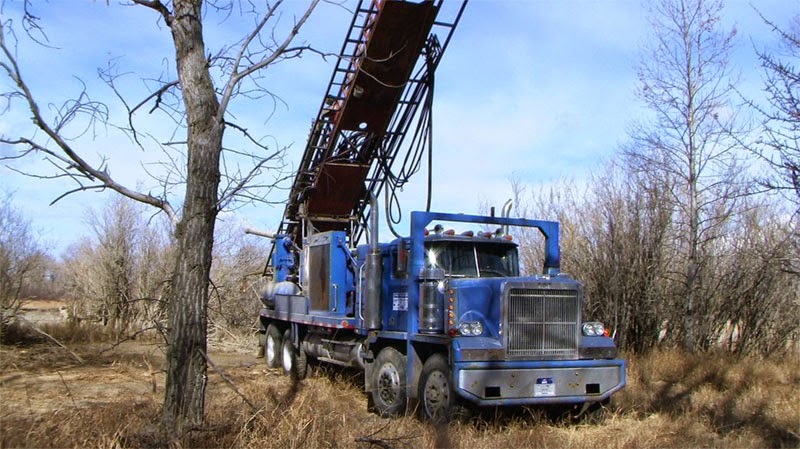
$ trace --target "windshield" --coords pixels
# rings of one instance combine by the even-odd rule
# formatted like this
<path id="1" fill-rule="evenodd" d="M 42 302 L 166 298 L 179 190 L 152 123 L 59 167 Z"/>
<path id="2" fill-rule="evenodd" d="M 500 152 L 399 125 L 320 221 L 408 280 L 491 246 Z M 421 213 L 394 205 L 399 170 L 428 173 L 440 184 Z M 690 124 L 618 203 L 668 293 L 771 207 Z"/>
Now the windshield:
<path id="1" fill-rule="evenodd" d="M 519 275 L 517 249 L 515 245 L 511 244 L 483 242 L 478 243 L 470 241 L 435 241 L 426 243 L 426 265 L 434 267 L 443 268 L 448 276 L 455 277 L 513 277 Z"/>

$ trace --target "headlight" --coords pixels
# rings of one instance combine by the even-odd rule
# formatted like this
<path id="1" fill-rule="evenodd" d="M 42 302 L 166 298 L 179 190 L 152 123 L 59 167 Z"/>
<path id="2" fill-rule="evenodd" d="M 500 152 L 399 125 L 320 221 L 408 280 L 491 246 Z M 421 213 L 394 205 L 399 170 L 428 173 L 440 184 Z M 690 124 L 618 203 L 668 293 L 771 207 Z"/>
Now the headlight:
<path id="1" fill-rule="evenodd" d="M 583 324 L 582 329 L 583 335 L 588 336 L 603 336 L 605 333 L 605 329 L 603 323 L 597 322 L 587 322 Z"/>
<path id="2" fill-rule="evenodd" d="M 483 334 L 483 324 L 479 321 L 472 322 L 461 322 L 458 326 L 458 330 L 461 335 L 466 336 L 479 336 Z"/>
<path id="3" fill-rule="evenodd" d="M 483 332 L 483 326 L 481 322 L 480 321 L 476 321 L 476 322 L 471 323 L 470 328 L 471 326 L 472 335 L 474 336 L 478 336 L 482 334 Z"/>

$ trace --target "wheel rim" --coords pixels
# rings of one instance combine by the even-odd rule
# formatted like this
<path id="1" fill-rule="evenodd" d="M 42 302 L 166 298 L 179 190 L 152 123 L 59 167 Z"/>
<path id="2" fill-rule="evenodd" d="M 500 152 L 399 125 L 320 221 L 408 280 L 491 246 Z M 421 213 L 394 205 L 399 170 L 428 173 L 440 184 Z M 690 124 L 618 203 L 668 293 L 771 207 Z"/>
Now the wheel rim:
<path id="1" fill-rule="evenodd" d="M 400 387 L 400 376 L 396 367 L 393 364 L 387 363 L 380 367 L 378 377 L 378 382 L 379 396 L 382 402 L 387 405 L 392 406 L 398 403 L 401 396 Z"/>
<path id="2" fill-rule="evenodd" d="M 439 421 L 445 419 L 449 408 L 450 396 L 449 382 L 445 375 L 439 371 L 433 371 L 428 377 L 425 383 L 424 388 L 423 402 L 426 413 L 433 421 Z"/>

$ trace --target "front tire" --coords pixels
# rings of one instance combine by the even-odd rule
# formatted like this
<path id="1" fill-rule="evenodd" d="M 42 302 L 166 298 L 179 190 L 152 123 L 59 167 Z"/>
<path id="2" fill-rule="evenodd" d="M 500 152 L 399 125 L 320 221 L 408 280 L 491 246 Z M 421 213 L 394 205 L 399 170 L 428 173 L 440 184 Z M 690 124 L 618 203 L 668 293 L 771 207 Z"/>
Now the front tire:
<path id="1" fill-rule="evenodd" d="M 448 423 L 451 419 L 465 419 L 469 418 L 470 413 L 457 396 L 452 385 L 451 372 L 448 362 L 443 354 L 434 354 L 424 363 L 419 383 L 418 397 L 420 402 L 419 410 L 421 419 L 436 424 Z"/>
<path id="2" fill-rule="evenodd" d="M 381 350 L 375 360 L 371 381 L 372 389 L 371 394 L 373 407 L 378 414 L 383 417 L 392 417 L 401 415 L 405 413 L 407 396 L 406 391 L 406 357 L 393 347 L 386 347 Z"/>
<path id="3" fill-rule="evenodd" d="M 307 357 L 305 353 L 302 349 L 295 348 L 292 342 L 291 334 L 291 330 L 286 330 L 283 335 L 281 349 L 281 361 L 284 374 L 291 376 L 294 380 L 300 380 L 306 378 L 307 368 Z"/>
<path id="4" fill-rule="evenodd" d="M 277 368 L 281 365 L 282 337 L 281 333 L 275 324 L 268 324 L 265 334 L 264 353 L 266 363 L 269 368 Z"/>

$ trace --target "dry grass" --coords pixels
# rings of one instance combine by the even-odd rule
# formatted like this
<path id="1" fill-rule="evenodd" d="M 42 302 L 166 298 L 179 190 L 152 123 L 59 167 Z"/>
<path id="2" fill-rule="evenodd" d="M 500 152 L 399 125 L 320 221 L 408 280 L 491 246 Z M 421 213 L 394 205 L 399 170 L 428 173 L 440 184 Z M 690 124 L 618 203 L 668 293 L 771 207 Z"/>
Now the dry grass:
<path id="1" fill-rule="evenodd" d="M 676 351 L 651 353 L 647 358 L 631 360 L 628 368 L 629 386 L 618 396 L 619 413 L 643 420 L 664 419 L 677 425 L 675 429 L 676 437 L 667 439 L 662 445 L 676 447 L 693 447 L 713 445 L 719 447 L 800 447 L 800 408 L 797 401 L 800 396 L 800 360 L 795 356 L 776 359 L 733 358 L 724 354 L 711 353 L 691 355 Z M 662 432 L 661 438 L 668 437 L 668 433 Z"/>
<path id="2" fill-rule="evenodd" d="M 60 348 L 41 344 L 24 348 L 0 347 L 0 397 L 4 406 L 0 414 L 0 447 L 131 447 L 213 447 L 394 449 L 460 447 L 475 449 L 522 448 L 617 448 L 712 447 L 725 448 L 800 447 L 800 376 L 797 357 L 776 360 L 736 359 L 716 354 L 689 355 L 679 352 L 659 352 L 629 361 L 629 386 L 616 396 L 601 423 L 570 422 L 548 419 L 537 410 L 519 409 L 509 412 L 488 411 L 472 421 L 439 428 L 429 426 L 410 416 L 397 419 L 383 419 L 367 412 L 367 402 L 359 372 L 335 369 L 320 369 L 311 377 L 295 385 L 277 372 L 268 370 L 251 354 L 211 353 L 212 358 L 247 401 L 240 397 L 218 373 L 210 371 L 207 404 L 207 427 L 183 436 L 168 438 L 156 432 L 164 379 L 158 368 L 162 360 L 156 352 L 143 353 L 141 346 L 120 348 L 120 352 L 98 354 L 96 346 L 70 347 L 86 361 L 80 365 Z"/>

